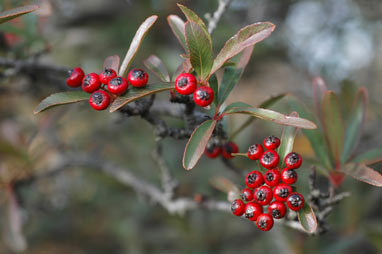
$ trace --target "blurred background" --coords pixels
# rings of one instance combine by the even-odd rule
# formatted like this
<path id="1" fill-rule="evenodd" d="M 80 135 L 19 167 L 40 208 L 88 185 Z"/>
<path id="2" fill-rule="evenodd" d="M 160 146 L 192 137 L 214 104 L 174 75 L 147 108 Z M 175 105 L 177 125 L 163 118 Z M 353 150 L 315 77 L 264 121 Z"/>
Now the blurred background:
<path id="1" fill-rule="evenodd" d="M 97 150 L 103 158 L 124 166 L 147 181 L 159 184 L 158 169 L 150 154 L 155 146 L 153 127 L 139 118 L 120 119 L 120 115 L 94 111 L 85 103 L 60 107 L 33 116 L 33 108 L 45 97 L 54 92 L 66 91 L 65 76 L 49 73 L 21 73 L 0 66 L 0 162 L 1 192 L 0 209 L 2 217 L 0 227 L 3 232 L 3 240 L 0 244 L 0 253 L 13 253 L 8 246 L 21 246 L 26 238 L 30 254 L 91 253 L 287 253 L 382 253 L 382 189 L 347 178 L 339 191 L 350 191 L 351 196 L 340 203 L 329 217 L 330 231 L 324 235 L 312 237 L 280 225 L 266 233 L 261 232 L 251 223 L 234 217 L 229 213 L 200 210 L 189 212 L 185 216 L 171 215 L 161 207 L 92 168 L 74 167 L 22 184 L 24 180 L 62 160 L 60 150 L 89 152 Z M 313 0 L 309 1 L 287 0 L 234 0 L 212 35 L 215 54 L 224 45 L 225 41 L 245 25 L 261 21 L 272 21 L 277 27 L 270 37 L 256 46 L 253 55 L 241 81 L 230 96 L 229 101 L 243 101 L 256 106 L 270 96 L 286 92 L 294 94 L 312 108 L 312 78 L 319 75 L 325 79 L 330 90 L 339 91 L 343 81 L 368 88 L 370 101 L 366 124 L 358 150 L 382 146 L 382 84 L 382 2 L 378 0 Z M 21 59 L 37 59 L 40 63 L 69 67 L 81 66 L 87 72 L 100 72 L 104 58 L 116 54 L 123 58 L 137 28 L 146 17 L 155 14 L 160 17 L 147 36 L 134 61 L 134 66 L 143 68 L 143 60 L 152 54 L 160 56 L 172 74 L 182 60 L 179 56 L 183 51 L 167 24 L 166 17 L 171 14 L 182 15 L 175 3 L 183 3 L 201 16 L 217 9 L 217 1 L 129 0 L 52 0 L 30 1 L 0 0 L 0 11 L 24 4 L 37 3 L 41 8 L 36 12 L 0 25 L 0 57 Z M 242 187 L 245 183 L 225 167 L 221 161 L 203 158 L 193 171 L 187 172 L 180 165 L 185 142 L 167 138 L 162 141 L 165 159 L 173 175 L 179 182 L 178 195 L 192 197 L 197 193 L 225 201 L 226 195 L 214 189 L 208 182 L 212 176 L 223 175 Z M 234 139 L 244 153 L 251 144 L 260 142 L 265 135 L 281 136 L 281 127 L 264 121 L 257 121 Z M 8 182 L 19 182 L 20 206 L 7 204 Z M 299 132 L 294 150 L 309 158 L 315 157 L 307 141 Z M 311 165 L 304 163 L 297 189 L 307 195 L 307 176 Z M 12 211 L 20 214 L 21 221 L 25 222 L 22 233 L 10 224 Z M 236 117 L 226 122 L 229 133 L 247 118 Z M 251 163 L 244 159 L 234 159 L 233 163 L 244 170 L 251 170 Z M 284 113 L 290 113 L 290 109 L 282 102 L 273 108 Z M 171 126 L 182 126 L 182 120 L 166 119 Z M 163 93 L 158 100 L 168 100 L 168 93 Z M 151 74 L 150 83 L 156 81 Z"/>

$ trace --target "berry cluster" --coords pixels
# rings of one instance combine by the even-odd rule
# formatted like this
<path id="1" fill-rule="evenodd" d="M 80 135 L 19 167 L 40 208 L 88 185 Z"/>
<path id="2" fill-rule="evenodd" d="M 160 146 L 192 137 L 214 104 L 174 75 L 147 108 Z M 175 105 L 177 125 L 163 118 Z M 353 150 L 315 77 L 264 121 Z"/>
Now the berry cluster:
<path id="1" fill-rule="evenodd" d="M 243 215 L 251 221 L 255 221 L 258 228 L 263 231 L 268 231 L 273 227 L 274 219 L 281 219 L 287 214 L 287 207 L 294 211 L 300 210 L 304 204 L 304 196 L 297 192 L 293 192 L 291 184 L 294 184 L 297 180 L 297 174 L 295 170 L 300 167 L 302 163 L 302 159 L 300 155 L 294 152 L 287 154 L 284 159 L 286 167 L 281 170 L 277 167 L 281 159 L 275 149 L 279 147 L 281 141 L 276 137 L 270 136 L 265 138 L 263 143 L 264 147 L 260 144 L 255 144 L 249 147 L 247 155 L 252 160 L 259 160 L 262 167 L 268 170 L 263 174 L 259 171 L 255 170 L 247 174 L 245 181 L 247 187 L 242 190 L 241 195 L 241 199 L 235 199 L 230 207 L 234 215 L 239 216 Z"/>
<path id="2" fill-rule="evenodd" d="M 238 153 L 239 151 L 237 144 L 231 141 L 229 141 L 222 145 L 213 141 L 211 142 L 209 142 L 204 152 L 205 155 L 210 158 L 216 158 L 221 154 L 226 159 L 230 159 L 234 157 L 232 154 L 233 153 Z"/>
<path id="3" fill-rule="evenodd" d="M 145 87 L 148 81 L 148 75 L 143 69 L 133 68 L 128 74 L 128 79 L 117 75 L 116 71 L 112 69 L 106 69 L 98 75 L 97 73 L 90 73 L 85 75 L 84 71 L 81 68 L 77 67 L 69 71 L 69 76 L 66 80 L 66 84 L 70 87 L 77 87 L 82 86 L 82 90 L 90 94 L 89 103 L 92 108 L 96 110 L 103 110 L 107 108 L 112 100 L 119 96 L 124 94 L 128 90 L 129 84 L 135 87 Z"/>
<path id="4" fill-rule="evenodd" d="M 175 81 L 175 88 L 178 93 L 184 95 L 188 95 L 193 94 L 193 98 L 195 103 L 201 107 L 205 107 L 209 105 L 213 102 L 214 98 L 214 94 L 213 89 L 208 86 L 201 86 L 198 88 L 198 84 L 197 80 L 195 76 L 189 73 L 183 73 L 179 75 L 178 76 Z"/>

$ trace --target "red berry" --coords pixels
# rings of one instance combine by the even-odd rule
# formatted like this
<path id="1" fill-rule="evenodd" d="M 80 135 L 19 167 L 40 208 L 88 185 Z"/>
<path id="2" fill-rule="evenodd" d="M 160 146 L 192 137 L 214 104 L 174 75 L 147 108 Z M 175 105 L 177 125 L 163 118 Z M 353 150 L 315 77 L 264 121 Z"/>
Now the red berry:
<path id="1" fill-rule="evenodd" d="M 239 149 L 237 145 L 234 142 L 230 141 L 228 142 L 227 142 L 223 145 L 222 152 L 224 158 L 229 159 L 233 158 L 234 156 L 230 155 L 233 153 L 238 153 Z"/>
<path id="2" fill-rule="evenodd" d="M 281 177 L 282 181 L 287 184 L 293 184 L 297 181 L 298 177 L 298 176 L 295 170 L 294 169 L 290 169 L 286 168 L 282 170 Z"/>
<path id="3" fill-rule="evenodd" d="M 292 188 L 290 185 L 283 183 L 282 183 L 278 185 L 273 189 L 273 197 L 278 201 L 284 202 L 286 201 L 289 194 L 292 193 Z"/>
<path id="4" fill-rule="evenodd" d="M 237 199 L 233 201 L 231 205 L 231 210 L 234 215 L 239 216 L 243 215 L 245 207 L 245 205 L 243 201 L 239 199 Z"/>
<path id="5" fill-rule="evenodd" d="M 255 190 L 254 193 L 254 199 L 257 203 L 261 205 L 265 205 L 269 204 L 272 200 L 273 196 L 272 190 L 270 187 L 263 185 Z"/>
<path id="6" fill-rule="evenodd" d="M 287 198 L 287 205 L 291 210 L 296 211 L 300 210 L 304 205 L 304 199 L 303 195 L 297 192 L 294 192 L 290 194 L 289 195 Z"/>
<path id="7" fill-rule="evenodd" d="M 254 202 L 248 202 L 245 206 L 244 210 L 244 214 L 246 218 L 252 221 L 256 221 L 256 220 L 261 213 L 263 212 L 263 207 L 258 204 Z"/>
<path id="8" fill-rule="evenodd" d="M 247 188 L 243 188 L 243 189 L 240 195 L 241 197 L 245 202 L 252 201 L 254 196 L 253 195 L 253 191 L 251 189 Z"/>
<path id="9" fill-rule="evenodd" d="M 98 74 L 94 73 L 90 73 L 85 76 L 82 82 L 82 87 L 83 91 L 90 93 L 92 93 L 100 88 L 101 84 Z"/>
<path id="10" fill-rule="evenodd" d="M 245 182 L 246 180 L 246 184 L 248 187 L 253 189 L 258 187 L 262 185 L 264 183 L 263 174 L 262 176 L 261 172 L 255 170 L 255 171 L 250 172 L 246 177 Z"/>
<path id="11" fill-rule="evenodd" d="M 269 136 L 265 138 L 263 142 L 265 148 L 269 150 L 273 150 L 279 147 L 280 143 L 280 139 L 274 136 Z"/>
<path id="12" fill-rule="evenodd" d="M 272 217 L 276 219 L 280 219 L 284 217 L 286 214 L 287 208 L 286 210 L 286 206 L 283 202 L 277 201 L 273 201 L 268 207 L 268 212 Z"/>
<path id="13" fill-rule="evenodd" d="M 148 81 L 148 75 L 143 69 L 133 68 L 128 74 L 128 80 L 132 86 L 137 87 L 145 87 Z"/>
<path id="14" fill-rule="evenodd" d="M 271 215 L 267 214 L 260 214 L 257 219 L 257 223 L 256 224 L 259 229 L 263 231 L 268 231 L 273 227 L 274 221 Z"/>
<path id="15" fill-rule="evenodd" d="M 250 146 L 247 153 L 249 158 L 252 160 L 256 160 L 260 159 L 260 158 L 264 151 L 264 149 L 261 144 L 255 144 L 251 146 Z"/>
<path id="16" fill-rule="evenodd" d="M 127 91 L 129 85 L 127 80 L 124 78 L 119 76 L 110 80 L 107 85 L 108 91 L 114 94 L 121 95 Z"/>
<path id="17" fill-rule="evenodd" d="M 97 90 L 91 94 L 89 99 L 89 103 L 93 109 L 98 110 L 103 110 L 107 108 L 110 103 L 110 97 L 108 93 L 102 90 Z"/>
<path id="18" fill-rule="evenodd" d="M 265 168 L 270 169 L 275 168 L 278 164 L 280 159 L 278 153 L 273 150 L 267 150 L 269 151 L 265 151 L 260 158 L 260 164 Z"/>
<path id="19" fill-rule="evenodd" d="M 210 158 L 214 158 L 218 157 L 221 153 L 222 150 L 220 146 L 215 146 L 209 147 L 207 146 L 204 153 L 205 153 L 206 156 Z"/>
<path id="20" fill-rule="evenodd" d="M 281 173 L 276 169 L 269 169 L 264 175 L 264 180 L 267 185 L 271 187 L 278 185 L 281 180 Z"/>
<path id="21" fill-rule="evenodd" d="M 211 104 L 214 99 L 214 94 L 213 89 L 207 86 L 202 86 L 200 87 L 194 91 L 194 96 L 193 94 L 194 101 L 196 104 L 202 107 L 205 107 Z"/>
<path id="22" fill-rule="evenodd" d="M 66 80 L 66 84 L 70 87 L 77 87 L 81 86 L 82 82 L 83 79 L 85 75 L 82 69 L 78 67 L 76 67 L 69 71 L 68 72 L 69 76 Z"/>
<path id="23" fill-rule="evenodd" d="M 300 167 L 302 163 L 302 158 L 298 153 L 292 152 L 288 154 L 285 157 L 284 161 L 286 165 L 289 169 L 296 169 Z"/>
<path id="24" fill-rule="evenodd" d="M 99 78 L 101 83 L 107 85 L 109 82 L 111 80 L 117 76 L 117 74 L 113 69 L 107 68 L 101 73 L 100 72 Z"/>
<path id="25" fill-rule="evenodd" d="M 187 95 L 191 94 L 196 90 L 197 86 L 197 81 L 194 75 L 193 75 L 189 73 L 183 73 L 179 75 L 178 76 L 175 81 L 175 87 L 178 93 L 183 95 Z"/>

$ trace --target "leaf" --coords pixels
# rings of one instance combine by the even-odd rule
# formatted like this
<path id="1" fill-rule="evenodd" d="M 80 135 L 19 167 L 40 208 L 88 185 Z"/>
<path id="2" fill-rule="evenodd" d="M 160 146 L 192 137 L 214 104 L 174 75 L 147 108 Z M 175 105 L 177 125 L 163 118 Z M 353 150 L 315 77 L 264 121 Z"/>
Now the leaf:
<path id="1" fill-rule="evenodd" d="M 305 231 L 311 234 L 317 231 L 317 220 L 314 212 L 307 202 L 306 201 L 303 207 L 303 208 L 298 211 L 298 219 L 301 225 Z"/>
<path id="2" fill-rule="evenodd" d="M 358 156 L 353 159 L 353 161 L 359 163 L 363 163 L 367 165 L 369 164 L 373 164 L 377 162 L 382 161 L 382 148 L 374 148 L 358 155 Z"/>
<path id="3" fill-rule="evenodd" d="M 326 136 L 329 147 L 332 153 L 337 167 L 339 167 L 342 152 L 344 143 L 344 125 L 337 96 L 333 91 L 327 91 L 323 97 L 322 108 L 322 113 L 324 132 Z"/>
<path id="4" fill-rule="evenodd" d="M 225 68 L 223 76 L 219 90 L 218 105 L 221 105 L 227 98 L 230 93 L 237 83 L 243 72 L 243 69 L 238 69 L 230 67 L 226 67 L 228 68 Z"/>
<path id="5" fill-rule="evenodd" d="M 81 91 L 73 91 L 69 92 L 63 92 L 52 94 L 46 98 L 42 100 L 39 104 L 34 110 L 34 114 L 40 113 L 41 112 L 47 109 L 55 106 L 73 103 L 90 100 L 89 99 L 89 94 L 85 92 Z"/>
<path id="6" fill-rule="evenodd" d="M 240 58 L 239 62 L 237 64 L 237 68 L 240 69 L 245 69 L 245 68 L 249 62 L 251 56 L 254 48 L 254 46 L 249 46 L 243 50 L 242 56 Z"/>
<path id="7" fill-rule="evenodd" d="M 185 22 L 179 17 L 175 15 L 169 15 L 167 18 L 168 23 L 172 31 L 179 42 L 186 51 L 187 49 L 185 37 Z"/>
<path id="8" fill-rule="evenodd" d="M 344 80 L 341 84 L 341 89 L 339 95 L 339 99 L 342 111 L 343 117 L 345 121 L 346 122 L 352 116 L 352 112 L 348 109 L 352 109 L 357 96 L 358 88 L 354 82 L 348 80 Z"/>
<path id="9" fill-rule="evenodd" d="M 347 163 L 340 171 L 360 181 L 362 181 L 371 185 L 382 187 L 382 175 L 373 169 L 367 166 L 363 163 Z"/>
<path id="10" fill-rule="evenodd" d="M 252 107 L 252 105 L 242 102 L 236 102 L 229 104 L 223 111 L 223 113 L 230 110 L 234 108 L 243 107 Z M 252 116 L 251 119 L 253 119 Z"/>
<path id="11" fill-rule="evenodd" d="M 208 142 L 216 125 L 216 121 L 212 120 L 207 120 L 197 127 L 193 132 L 189 140 L 186 145 L 183 157 L 183 167 L 188 170 L 191 170 L 197 163 L 203 153 Z"/>
<path id="12" fill-rule="evenodd" d="M 171 83 L 160 83 L 158 84 L 149 84 L 142 88 L 129 88 L 126 94 L 122 96 L 117 97 L 114 101 L 110 107 L 110 112 L 113 112 L 119 109 L 125 105 L 146 96 L 156 93 L 164 91 L 173 89 L 175 84 Z"/>
<path id="13" fill-rule="evenodd" d="M 321 108 L 323 97 L 328 90 L 325 81 L 320 77 L 315 77 L 313 80 L 313 97 L 316 113 L 319 117 L 319 118 L 322 122 L 322 115 Z"/>
<path id="14" fill-rule="evenodd" d="M 116 71 L 117 72 L 119 67 L 120 61 L 120 59 L 118 55 L 112 55 L 114 56 L 109 56 L 105 58 L 104 62 L 103 69 L 112 69 Z"/>
<path id="15" fill-rule="evenodd" d="M 291 152 L 292 152 L 293 148 L 294 140 L 297 132 L 297 128 L 291 126 L 288 126 L 284 127 L 281 139 L 281 143 L 279 149 L 278 148 L 278 153 L 280 157 L 280 168 L 284 168 L 285 164 L 284 160 L 285 156 Z M 288 116 L 299 117 L 298 113 L 294 112 L 293 112 Z"/>
<path id="16" fill-rule="evenodd" d="M 209 76 L 210 72 L 213 62 L 212 48 L 212 44 L 208 37 L 208 36 L 198 23 L 192 21 L 188 21 L 185 26 L 186 42 L 189 53 L 190 61 L 192 66 L 200 79 L 204 81 Z"/>
<path id="17" fill-rule="evenodd" d="M 144 65 L 160 79 L 165 82 L 170 82 L 170 77 L 167 69 L 163 62 L 162 63 L 161 59 L 154 55 L 150 55 L 144 62 Z"/>
<path id="18" fill-rule="evenodd" d="M 215 74 L 211 75 L 211 76 L 209 80 L 209 86 L 213 89 L 215 98 L 217 98 L 219 96 L 218 87 L 218 81 Z M 216 106 L 218 106 L 218 100 L 214 100 L 215 107 Z"/>
<path id="19" fill-rule="evenodd" d="M 260 22 L 244 27 L 236 34 L 227 41 L 224 46 L 218 54 L 215 59 L 212 68 L 211 73 L 215 72 L 227 61 L 239 53 L 247 47 L 252 46 L 266 38 L 272 33 L 275 28 L 275 25 L 269 22 Z"/>
<path id="20" fill-rule="evenodd" d="M 220 176 L 221 177 L 215 177 L 211 178 L 209 182 L 213 187 L 222 192 L 227 193 L 227 197 L 228 201 L 233 202 L 235 199 L 240 198 L 240 191 L 238 187 L 228 179 L 224 177 Z"/>
<path id="21" fill-rule="evenodd" d="M 40 7 L 36 5 L 26 5 L 17 8 L 11 9 L 6 11 L 0 12 L 0 24 L 4 23 L 17 17 L 27 14 L 36 10 Z"/>
<path id="22" fill-rule="evenodd" d="M 211 45 L 212 43 L 211 37 L 205 24 L 199 16 L 194 12 L 190 9 L 181 4 L 177 4 L 186 17 L 188 21 L 191 21 L 197 23 L 203 30 L 206 35 L 208 35 L 208 38 L 210 42 Z"/>
<path id="23" fill-rule="evenodd" d="M 233 108 L 224 113 L 227 114 L 246 114 L 262 119 L 274 122 L 278 124 L 284 125 L 288 125 L 306 129 L 314 129 L 318 127 L 312 122 L 306 119 L 300 118 L 299 117 L 287 116 L 278 112 L 272 110 L 260 108 L 256 108 L 236 107 L 238 108 Z"/>
<path id="24" fill-rule="evenodd" d="M 157 20 L 158 16 L 154 15 L 149 17 L 140 25 L 132 41 L 124 59 L 120 68 L 119 72 L 119 76 L 125 76 L 133 59 L 137 52 L 144 38 L 149 30 L 155 22 Z"/>
<path id="25" fill-rule="evenodd" d="M 341 159 L 341 163 L 344 164 L 348 159 L 353 152 L 359 142 L 366 114 L 367 107 L 368 101 L 368 97 L 367 90 L 361 87 L 356 98 L 355 103 L 352 110 L 350 110 L 351 114 L 346 124 L 346 129 L 345 133 L 343 149 Z"/>

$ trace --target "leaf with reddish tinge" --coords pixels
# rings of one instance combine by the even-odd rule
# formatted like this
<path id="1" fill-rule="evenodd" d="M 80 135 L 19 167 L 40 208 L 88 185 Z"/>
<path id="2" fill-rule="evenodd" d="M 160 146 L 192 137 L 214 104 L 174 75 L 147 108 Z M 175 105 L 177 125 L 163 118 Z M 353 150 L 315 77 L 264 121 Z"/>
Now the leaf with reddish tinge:
<path id="1" fill-rule="evenodd" d="M 306 201 L 303 207 L 303 208 L 298 211 L 298 219 L 301 225 L 305 231 L 311 234 L 317 231 L 317 220 L 314 212 L 307 202 Z"/>
<path id="2" fill-rule="evenodd" d="M 55 106 L 74 103 L 89 100 L 89 94 L 81 91 L 74 91 L 70 92 L 63 92 L 52 94 L 40 102 L 40 104 L 35 108 L 34 113 L 35 114 L 39 113 L 49 108 L 51 108 Z"/>
<path id="3" fill-rule="evenodd" d="M 160 79 L 165 82 L 170 82 L 170 77 L 167 69 L 162 60 L 155 55 L 151 55 L 144 61 L 144 65 Z"/>
<path id="4" fill-rule="evenodd" d="M 179 17 L 175 15 L 169 15 L 167 18 L 168 23 L 172 31 L 179 42 L 185 50 L 187 50 L 185 36 L 185 22 Z"/>
<path id="5" fill-rule="evenodd" d="M 360 181 L 362 181 L 371 185 L 382 187 L 382 175 L 373 169 L 362 163 L 349 163 L 342 167 L 340 171 Z"/>
<path id="6" fill-rule="evenodd" d="M 212 42 L 211 37 L 205 24 L 201 18 L 194 12 L 190 9 L 180 4 L 177 4 L 186 17 L 188 21 L 191 21 L 197 23 L 203 30 L 207 36 L 210 43 L 212 44 Z"/>
<path id="7" fill-rule="evenodd" d="M 382 161 L 382 148 L 375 148 L 359 154 L 351 161 L 359 163 L 363 163 L 367 165 L 376 163 Z"/>
<path id="8" fill-rule="evenodd" d="M 279 161 L 280 168 L 283 168 L 285 165 L 284 159 L 287 154 L 293 151 L 294 140 L 297 132 L 297 128 L 295 127 L 289 126 L 285 126 L 283 130 L 280 147 L 278 149 L 278 153 L 280 157 L 280 163 Z M 294 112 L 292 112 L 289 116 L 295 117 L 299 117 L 298 113 Z"/>
<path id="9" fill-rule="evenodd" d="M 117 55 L 112 55 L 114 56 L 109 56 L 105 58 L 104 62 L 103 69 L 112 69 L 117 72 L 118 72 L 120 61 L 120 57 Z"/>
<path id="10" fill-rule="evenodd" d="M 36 10 L 39 8 L 37 5 L 27 5 L 25 6 L 24 6 L 12 9 L 6 11 L 0 12 L 0 24 L 4 23 L 15 18 L 25 14 L 27 14 Z"/>
<path id="11" fill-rule="evenodd" d="M 186 145 L 183 157 L 183 167 L 188 170 L 192 169 L 195 166 L 202 155 L 203 154 L 209 140 L 216 125 L 216 120 L 207 120 L 197 127 L 193 132 L 189 140 Z"/>
<path id="12" fill-rule="evenodd" d="M 157 93 L 164 91 L 170 90 L 174 88 L 174 84 L 172 83 L 161 83 L 159 84 L 149 84 L 142 88 L 129 88 L 126 94 L 122 96 L 117 97 L 114 101 L 110 107 L 110 112 L 113 112 L 119 109 L 125 105 L 139 99 L 152 94 Z"/>
<path id="13" fill-rule="evenodd" d="M 158 16 L 154 15 L 149 17 L 140 25 L 140 26 L 136 32 L 136 33 L 132 41 L 124 59 L 120 68 L 119 73 L 120 76 L 125 76 L 131 63 L 139 48 L 144 38 L 149 30 L 155 22 L 157 20 Z"/>
<path id="14" fill-rule="evenodd" d="M 233 202 L 235 199 L 240 198 L 240 191 L 238 187 L 228 179 L 220 176 L 221 177 L 215 177 L 211 178 L 209 182 L 213 187 L 222 192 L 227 193 L 227 197 L 228 201 Z"/>
<path id="15" fill-rule="evenodd" d="M 318 118 L 322 119 L 321 107 L 323 98 L 325 94 L 328 90 L 325 81 L 320 77 L 315 77 L 313 80 L 312 87 L 313 85 L 313 98 L 316 111 L 316 114 L 320 117 Z"/>

